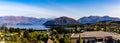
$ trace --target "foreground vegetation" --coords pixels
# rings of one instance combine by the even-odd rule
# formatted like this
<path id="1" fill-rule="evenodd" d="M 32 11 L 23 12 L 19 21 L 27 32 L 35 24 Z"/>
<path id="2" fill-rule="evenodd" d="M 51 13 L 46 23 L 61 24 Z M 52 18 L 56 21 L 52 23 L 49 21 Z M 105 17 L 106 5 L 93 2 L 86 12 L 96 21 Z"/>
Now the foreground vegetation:
<path id="1" fill-rule="evenodd" d="M 70 40 L 70 36 L 68 35 L 60 36 L 59 34 L 55 34 L 53 35 L 49 33 L 53 31 L 42 30 L 38 30 L 28 29 L 14 28 L 10 27 L 12 28 L 7 28 L 6 26 L 2 26 L 1 28 L 1 32 L 2 34 L 0 35 L 4 35 L 5 43 L 43 43 L 41 42 L 47 43 L 48 39 L 49 39 L 53 41 L 53 43 L 70 43 L 71 41 Z"/>
<path id="2" fill-rule="evenodd" d="M 119 28 L 118 24 L 112 23 L 114 24 L 111 24 L 104 22 L 104 24 L 87 24 L 75 25 L 71 25 L 69 24 L 65 26 L 61 26 L 59 25 L 53 26 L 51 25 L 49 30 L 33 30 L 32 28 L 28 29 L 16 28 L 11 28 L 13 27 L 7 28 L 6 26 L 2 26 L 0 29 L 1 29 L 0 34 L 4 36 L 3 37 L 5 41 L 5 43 L 40 43 L 44 42 L 47 43 L 49 39 L 50 40 L 54 42 L 52 43 L 71 43 L 71 37 L 70 39 L 71 33 L 80 33 L 86 31 L 99 31 L 114 32 L 120 34 L 120 26 Z M 78 42 L 81 43 L 83 42 L 81 42 L 82 40 L 81 36 L 80 35 L 79 38 Z M 75 27 L 72 29 L 66 29 L 66 27 L 68 28 Z M 119 40 L 118 42 L 120 42 Z"/>

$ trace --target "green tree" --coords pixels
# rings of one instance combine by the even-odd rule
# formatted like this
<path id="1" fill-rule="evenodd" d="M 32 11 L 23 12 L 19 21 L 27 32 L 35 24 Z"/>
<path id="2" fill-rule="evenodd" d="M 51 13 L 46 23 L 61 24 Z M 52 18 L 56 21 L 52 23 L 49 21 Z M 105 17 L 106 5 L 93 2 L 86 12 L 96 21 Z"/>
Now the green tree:
<path id="1" fill-rule="evenodd" d="M 37 40 L 41 40 L 42 39 L 41 35 L 38 35 L 37 38 Z"/>
<path id="2" fill-rule="evenodd" d="M 28 31 L 30 32 L 30 33 L 34 31 L 31 27 Z"/>
<path id="3" fill-rule="evenodd" d="M 106 28 L 106 32 L 110 32 L 110 30 L 107 26 Z"/>
<path id="4" fill-rule="evenodd" d="M 56 30 L 58 34 L 66 33 L 66 30 L 60 26 L 56 27 L 53 27 L 49 30 Z"/>
<path id="5" fill-rule="evenodd" d="M 20 28 L 16 28 L 15 31 L 16 32 L 21 32 Z"/>
<path id="6" fill-rule="evenodd" d="M 13 35 L 12 37 L 11 35 L 11 41 L 17 42 L 19 39 L 17 35 Z"/>
<path id="7" fill-rule="evenodd" d="M 42 34 L 42 38 L 41 36 L 42 41 L 45 41 L 43 42 L 47 43 L 48 39 L 48 35 L 46 34 Z"/>
<path id="8" fill-rule="evenodd" d="M 8 28 L 7 27 L 3 25 L 1 28 L 1 31 L 2 29 L 5 34 L 8 32 Z"/>
<path id="9" fill-rule="evenodd" d="M 40 40 L 41 36 L 40 38 L 40 33 L 38 32 L 31 32 L 30 34 L 29 32 L 30 40 Z"/>
<path id="10" fill-rule="evenodd" d="M 79 43 L 83 43 L 81 35 L 79 35 Z"/>
<path id="11" fill-rule="evenodd" d="M 26 31 L 28 30 L 24 31 L 23 36 L 23 38 L 28 38 L 26 39 L 30 40 L 30 36 L 28 31 Z"/>
<path id="12" fill-rule="evenodd" d="M 54 31 L 53 29 L 52 34 L 58 34 L 58 33 L 55 29 Z"/>
<path id="13" fill-rule="evenodd" d="M 10 34 L 11 33 L 15 32 L 15 29 L 11 27 L 9 29 Z"/>
<path id="14" fill-rule="evenodd" d="M 59 43 L 59 41 L 55 39 L 53 42 L 54 43 Z"/>
<path id="15" fill-rule="evenodd" d="M 71 33 L 75 33 L 75 30 L 73 29 L 72 28 Z"/>
<path id="16" fill-rule="evenodd" d="M 22 41 L 24 43 L 28 43 L 28 39 L 27 38 L 23 38 Z"/>
<path id="17" fill-rule="evenodd" d="M 40 40 L 38 41 L 36 42 L 38 43 L 42 43 L 42 41 Z"/>
<path id="18" fill-rule="evenodd" d="M 55 36 L 51 36 L 51 40 L 55 40 L 57 38 Z"/>
<path id="19" fill-rule="evenodd" d="M 69 36 L 67 35 L 65 35 L 63 39 L 64 43 L 71 43 L 71 40 Z"/>
<path id="20" fill-rule="evenodd" d="M 120 33 L 120 29 L 119 31 L 117 28 L 116 33 Z"/>

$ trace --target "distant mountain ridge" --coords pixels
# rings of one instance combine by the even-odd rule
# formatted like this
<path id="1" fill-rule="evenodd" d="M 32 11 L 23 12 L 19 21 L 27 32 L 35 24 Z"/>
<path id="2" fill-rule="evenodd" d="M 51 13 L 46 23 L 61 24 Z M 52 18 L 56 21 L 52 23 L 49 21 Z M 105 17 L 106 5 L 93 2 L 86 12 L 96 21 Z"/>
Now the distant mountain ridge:
<path id="1" fill-rule="evenodd" d="M 90 16 L 88 17 L 83 17 L 77 20 L 79 21 L 79 22 L 84 24 L 87 23 L 95 23 L 101 21 L 111 20 L 114 21 L 120 21 L 120 18 L 112 17 L 106 16 L 100 17 L 102 16 Z"/>
<path id="2" fill-rule="evenodd" d="M 93 16 L 83 17 L 77 20 L 74 19 L 69 17 L 64 16 L 62 17 L 51 19 L 46 18 L 48 19 L 45 18 L 37 18 L 31 17 L 17 16 L 3 16 L 5 17 L 0 17 L 0 25 L 37 25 L 50 24 L 48 25 L 53 24 L 64 24 L 62 25 L 69 24 L 76 24 L 83 23 L 81 24 L 90 23 L 96 23 L 96 22 L 109 20 L 116 21 L 120 21 L 120 18 L 112 17 L 106 16 L 100 17 L 102 16 Z"/>
<path id="3" fill-rule="evenodd" d="M 52 20 L 47 21 L 45 24 L 46 25 L 52 25 L 57 24 L 61 25 L 62 23 L 62 25 L 69 24 L 80 24 L 93 23 L 97 23 L 97 22 L 110 20 L 115 21 L 120 21 L 120 18 L 112 17 L 106 16 L 100 17 L 102 16 L 95 16 L 83 17 L 77 20 L 71 19 L 73 18 L 65 17 L 64 16 L 62 17 L 56 18 Z"/>
<path id="4" fill-rule="evenodd" d="M 46 25 L 57 25 L 55 24 L 61 25 L 74 24 L 79 24 L 79 22 L 71 18 L 63 16 L 63 17 L 56 18 L 52 20 L 50 20 L 43 24 Z"/>
<path id="5" fill-rule="evenodd" d="M 36 18 L 30 17 L 18 16 L 3 16 L 5 17 L 0 17 L 0 24 L 3 25 L 41 25 L 47 21 L 49 19 L 41 18 Z"/>

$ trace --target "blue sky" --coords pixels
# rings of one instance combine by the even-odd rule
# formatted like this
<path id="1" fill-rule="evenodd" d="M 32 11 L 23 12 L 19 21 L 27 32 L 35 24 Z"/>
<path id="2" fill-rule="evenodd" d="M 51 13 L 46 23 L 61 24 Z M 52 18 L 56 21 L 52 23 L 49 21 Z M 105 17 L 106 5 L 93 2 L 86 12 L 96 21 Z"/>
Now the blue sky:
<path id="1" fill-rule="evenodd" d="M 40 17 L 44 18 L 42 17 L 46 18 L 50 18 L 53 17 L 51 18 L 55 17 L 66 16 L 77 19 L 84 16 L 109 16 L 116 17 L 120 17 L 120 1 L 118 0 L 0 0 L 0 16 L 24 16 L 33 17 L 42 18 Z"/>

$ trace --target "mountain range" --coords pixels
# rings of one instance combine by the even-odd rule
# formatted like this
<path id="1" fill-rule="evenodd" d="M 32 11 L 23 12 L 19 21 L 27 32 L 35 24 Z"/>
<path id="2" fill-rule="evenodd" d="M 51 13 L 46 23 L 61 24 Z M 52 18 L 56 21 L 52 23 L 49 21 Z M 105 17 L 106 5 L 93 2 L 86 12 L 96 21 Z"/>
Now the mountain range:
<path id="1" fill-rule="evenodd" d="M 79 22 L 71 18 L 63 16 L 63 17 L 56 18 L 52 20 L 50 20 L 43 24 L 46 25 L 52 25 L 57 24 L 61 25 L 74 24 L 79 24 Z"/>
<path id="2" fill-rule="evenodd" d="M 41 25 L 50 19 L 42 18 L 38 18 L 30 17 L 18 16 L 3 16 L 5 17 L 0 17 L 0 24 L 3 25 Z"/>
<path id="3" fill-rule="evenodd" d="M 77 20 L 79 21 L 79 22 L 84 24 L 87 23 L 95 23 L 101 21 L 111 20 L 114 21 L 120 21 L 120 18 L 115 17 L 103 16 L 104 17 L 98 16 L 90 16 L 88 17 L 83 17 Z"/>
<path id="4" fill-rule="evenodd" d="M 116 21 L 120 21 L 120 18 L 115 17 L 103 16 L 104 17 L 99 16 L 95 16 L 83 17 L 77 20 L 74 19 L 69 17 L 64 16 L 62 17 L 52 19 L 48 18 L 47 19 L 45 18 L 37 18 L 31 17 L 17 16 L 3 16 L 5 17 L 0 17 L 0 24 L 3 25 L 37 25 L 50 24 L 48 25 L 53 24 L 64 24 L 62 25 L 69 24 L 76 24 L 83 23 L 81 24 L 90 23 L 95 23 L 101 21 L 109 20 Z"/>
<path id="5" fill-rule="evenodd" d="M 62 25 L 69 24 L 83 24 L 90 23 L 94 23 L 102 21 L 109 21 L 107 20 L 114 21 L 120 21 L 120 18 L 112 17 L 106 16 L 100 17 L 102 16 L 91 16 L 87 17 L 83 17 L 77 20 L 71 19 L 73 18 L 65 17 L 61 17 L 51 20 L 48 21 L 44 24 L 47 25 L 51 25 L 58 24 Z"/>

